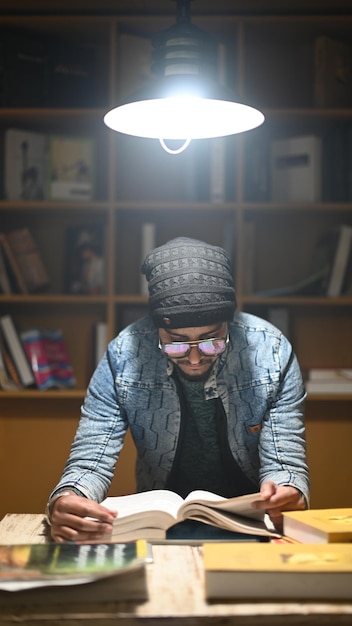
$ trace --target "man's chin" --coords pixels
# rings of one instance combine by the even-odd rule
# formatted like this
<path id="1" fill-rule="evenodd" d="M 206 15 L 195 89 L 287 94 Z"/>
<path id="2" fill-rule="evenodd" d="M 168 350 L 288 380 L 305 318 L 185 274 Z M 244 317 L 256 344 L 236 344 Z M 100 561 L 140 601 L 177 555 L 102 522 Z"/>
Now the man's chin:
<path id="1" fill-rule="evenodd" d="M 176 365 L 181 372 L 182 376 L 186 379 L 190 381 L 201 381 L 207 379 L 212 368 L 213 362 L 208 367 L 204 368 L 200 368 L 192 370 L 192 368 L 187 366 L 178 364 Z"/>

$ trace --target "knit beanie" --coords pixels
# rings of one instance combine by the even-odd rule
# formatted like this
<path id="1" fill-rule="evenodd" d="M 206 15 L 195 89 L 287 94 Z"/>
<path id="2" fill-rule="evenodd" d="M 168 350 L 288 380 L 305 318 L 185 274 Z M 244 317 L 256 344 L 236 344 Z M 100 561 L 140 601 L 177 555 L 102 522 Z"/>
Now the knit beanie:
<path id="1" fill-rule="evenodd" d="M 214 246 L 201 241 L 184 237 L 178 237 L 153 250 L 146 256 L 141 269 L 148 282 L 150 313 L 156 327 L 173 328 L 197 327 L 211 325 L 232 320 L 236 305 L 236 298 L 231 271 L 231 263 L 226 251 L 220 247 Z"/>

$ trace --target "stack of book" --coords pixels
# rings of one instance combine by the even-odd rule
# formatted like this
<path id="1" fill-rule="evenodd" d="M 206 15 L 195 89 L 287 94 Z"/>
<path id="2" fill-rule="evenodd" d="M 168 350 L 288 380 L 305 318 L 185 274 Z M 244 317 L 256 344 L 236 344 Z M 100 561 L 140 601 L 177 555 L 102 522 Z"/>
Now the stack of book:
<path id="1" fill-rule="evenodd" d="M 352 369 L 344 368 L 337 369 L 329 368 L 314 368 L 307 371 L 307 379 L 305 383 L 307 393 L 310 394 L 314 393 L 325 394 L 352 394 Z"/>
<path id="2" fill-rule="evenodd" d="M 311 509 L 283 512 L 283 540 L 273 540 L 269 543 L 254 544 L 241 542 L 205 543 L 203 548 L 204 554 L 205 592 L 206 598 L 210 600 L 270 599 L 323 600 L 351 599 L 352 563 L 352 508 L 334 508 L 332 509 Z"/>

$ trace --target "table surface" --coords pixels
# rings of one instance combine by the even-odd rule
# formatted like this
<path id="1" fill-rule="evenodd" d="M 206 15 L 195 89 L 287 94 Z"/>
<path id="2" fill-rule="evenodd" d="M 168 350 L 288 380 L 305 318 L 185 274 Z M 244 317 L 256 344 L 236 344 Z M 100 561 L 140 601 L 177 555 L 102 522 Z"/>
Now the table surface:
<path id="1" fill-rule="evenodd" d="M 141 603 L 129 602 L 119 602 L 72 609 L 61 609 L 60 615 L 54 607 L 23 608 L 3 611 L 0 616 L 0 626 L 14 624 L 37 626 L 95 626 L 118 623 L 122 626 L 132 626 L 141 622 L 169 626 L 176 624 L 191 626 L 213 624 L 224 626 L 230 625 L 243 626 L 294 626 L 316 625 L 327 626 L 352 625 L 352 586 L 351 590 L 351 602 L 236 602 L 208 604 L 204 597 L 204 582 L 202 552 L 202 546 L 174 545 L 153 545 L 153 563 L 147 564 L 147 575 L 149 600 Z M 0 544 L 21 543 L 44 543 L 47 539 L 46 529 L 43 514 L 8 514 L 0 522 Z"/>

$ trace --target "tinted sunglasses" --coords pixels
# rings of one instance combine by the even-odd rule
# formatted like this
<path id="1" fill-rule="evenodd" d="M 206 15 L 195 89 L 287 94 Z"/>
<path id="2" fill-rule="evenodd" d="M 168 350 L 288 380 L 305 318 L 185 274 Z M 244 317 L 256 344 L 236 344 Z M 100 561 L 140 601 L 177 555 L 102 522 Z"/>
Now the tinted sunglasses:
<path id="1" fill-rule="evenodd" d="M 196 346 L 200 354 L 204 356 L 216 356 L 224 352 L 229 341 L 229 334 L 224 338 L 212 338 L 186 342 L 177 342 L 163 343 L 159 338 L 159 348 L 162 352 L 162 353 L 171 358 L 182 358 L 188 356 L 190 353 L 192 348 Z"/>

